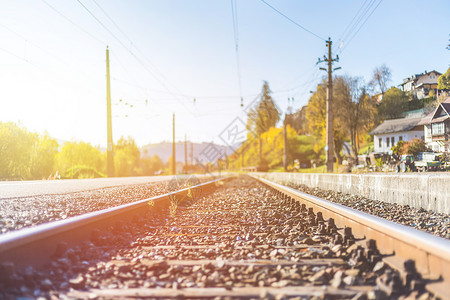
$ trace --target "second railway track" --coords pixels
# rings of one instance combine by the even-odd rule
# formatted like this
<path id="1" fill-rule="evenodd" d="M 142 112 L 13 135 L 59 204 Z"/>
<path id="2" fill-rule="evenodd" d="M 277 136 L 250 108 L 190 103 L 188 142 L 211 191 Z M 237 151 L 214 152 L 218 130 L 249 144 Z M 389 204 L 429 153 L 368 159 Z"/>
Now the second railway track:
<path id="1" fill-rule="evenodd" d="M 13 299 L 19 297 L 58 299 L 63 298 L 87 299 L 136 298 L 277 298 L 362 299 L 411 298 L 429 299 L 450 297 L 449 279 L 450 242 L 424 233 L 354 211 L 267 181 L 258 182 L 249 176 L 209 183 L 136 203 L 51 224 L 46 224 L 0 237 L 0 297 Z"/>

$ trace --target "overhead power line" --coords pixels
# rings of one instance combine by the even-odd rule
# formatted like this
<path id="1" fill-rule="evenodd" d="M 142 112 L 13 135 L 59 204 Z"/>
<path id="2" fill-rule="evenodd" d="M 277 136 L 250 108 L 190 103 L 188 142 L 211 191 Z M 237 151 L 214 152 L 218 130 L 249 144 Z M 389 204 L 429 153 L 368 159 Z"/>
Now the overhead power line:
<path id="1" fill-rule="evenodd" d="M 240 64 L 239 49 L 239 29 L 238 25 L 237 8 L 237 4 L 235 0 L 231 0 L 232 19 L 233 23 L 233 29 L 235 45 L 236 61 L 238 78 L 238 82 L 239 92 L 241 103 L 241 107 L 245 106 L 244 105 L 243 103 L 242 90 L 242 81 Z"/>
<path id="2" fill-rule="evenodd" d="M 283 13 L 268 3 L 264 0 L 259 0 L 276 12 L 294 24 L 305 31 L 318 38 L 324 41 L 326 41 L 326 40 L 313 32 L 300 24 L 293 20 Z"/>
<path id="3" fill-rule="evenodd" d="M 85 29 L 74 22 L 62 13 L 55 8 L 54 6 L 50 5 L 47 1 L 43 0 L 41 1 L 43 2 L 54 11 L 73 25 L 98 42 L 104 45 L 106 44 L 106 43 L 97 37 L 92 34 L 87 30 L 85 30 Z"/>
<path id="4" fill-rule="evenodd" d="M 376 0 L 372 0 L 361 15 L 360 16 L 357 21 L 352 27 L 352 28 L 346 36 L 350 38 L 349 39 L 345 44 L 344 42 L 344 46 L 340 51 L 341 54 L 359 32 L 373 14 L 379 6 L 383 0 L 380 0 L 372 10 L 370 10 L 376 2 Z M 351 31 L 355 30 L 356 28 L 356 30 L 352 35 Z M 345 41 L 346 37 L 342 40 Z M 365 17 L 364 21 L 362 21 L 364 17 Z M 361 25 L 358 27 L 359 23 Z"/>
<path id="5" fill-rule="evenodd" d="M 143 61 L 141 58 L 140 58 L 123 43 L 122 40 L 117 37 L 104 23 L 100 21 L 100 19 L 96 17 L 94 13 L 93 13 L 79 0 L 76 1 L 97 21 L 107 32 L 111 34 L 114 39 L 126 50 L 130 53 L 143 68 L 151 75 L 166 89 L 170 92 L 170 90 L 167 86 L 167 84 L 152 72 Z M 176 95 L 174 94 L 172 95 L 184 106 L 186 110 L 193 114 L 190 109 L 182 100 L 178 99 Z M 146 58 L 145 56 L 142 57 Z"/>

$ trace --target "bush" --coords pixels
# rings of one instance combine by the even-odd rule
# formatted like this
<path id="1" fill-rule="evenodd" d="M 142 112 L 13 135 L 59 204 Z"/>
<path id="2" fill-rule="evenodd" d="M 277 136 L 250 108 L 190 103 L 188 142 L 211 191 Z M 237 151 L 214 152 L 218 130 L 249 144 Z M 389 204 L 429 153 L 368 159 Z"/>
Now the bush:
<path id="1" fill-rule="evenodd" d="M 80 179 L 95 178 L 99 178 L 106 177 L 104 174 L 91 167 L 83 165 L 79 165 L 71 167 L 63 174 L 62 178 L 67 179 Z"/>

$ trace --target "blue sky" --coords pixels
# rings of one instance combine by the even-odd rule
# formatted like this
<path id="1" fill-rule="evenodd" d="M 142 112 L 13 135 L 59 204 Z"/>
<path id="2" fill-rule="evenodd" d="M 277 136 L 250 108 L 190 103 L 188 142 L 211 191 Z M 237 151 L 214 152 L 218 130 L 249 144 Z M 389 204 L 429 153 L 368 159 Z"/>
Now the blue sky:
<path id="1" fill-rule="evenodd" d="M 278 106 L 285 112 L 290 97 L 294 97 L 294 110 L 306 104 L 310 95 L 325 74 L 314 63 L 327 52 L 324 40 L 330 36 L 334 43 L 333 51 L 339 53 L 339 74 L 361 76 L 368 82 L 374 68 L 385 63 L 392 71 L 394 86 L 412 74 L 434 70 L 445 72 L 450 63 L 450 51 L 446 49 L 450 36 L 450 1 L 424 1 L 285 1 L 265 0 L 272 6 L 316 35 L 308 33 L 276 12 L 260 0 L 235 0 L 242 93 L 239 89 L 231 1 L 183 0 L 148 1 L 88 0 L 32 0 L 10 1 L 2 0 L 0 13 L 0 104 L 0 121 L 20 122 L 30 130 L 42 133 L 46 131 L 53 137 L 66 140 L 81 140 L 104 146 L 106 142 L 106 105 L 105 54 L 106 44 L 110 49 L 114 139 L 130 135 L 141 145 L 171 139 L 172 112 L 177 115 L 176 138 L 182 140 L 185 134 L 196 142 L 220 142 L 218 135 L 237 117 L 245 118 L 240 107 L 240 96 L 247 105 L 261 90 L 263 79 L 268 81 Z M 357 20 L 366 7 L 370 7 L 358 24 L 365 23 L 352 39 L 359 26 L 350 27 L 352 19 Z M 108 31 L 85 9 L 83 5 L 106 26 Z"/>

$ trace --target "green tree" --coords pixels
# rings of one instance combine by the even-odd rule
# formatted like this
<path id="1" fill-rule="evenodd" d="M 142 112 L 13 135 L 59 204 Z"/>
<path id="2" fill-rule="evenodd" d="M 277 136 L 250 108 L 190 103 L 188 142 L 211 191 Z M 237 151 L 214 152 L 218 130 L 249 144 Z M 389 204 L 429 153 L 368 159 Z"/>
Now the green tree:
<path id="1" fill-rule="evenodd" d="M 374 98 L 369 96 L 367 92 L 362 78 L 345 76 L 347 77 L 342 77 L 343 81 L 339 88 L 344 89 L 339 94 L 344 97 L 341 101 L 344 104 L 343 109 L 337 110 L 341 114 L 340 119 L 346 123 L 344 123 L 349 135 L 353 153 L 356 157 L 359 149 L 359 139 L 365 135 L 372 127 L 374 122 L 374 118 L 376 114 L 376 103 Z"/>
<path id="2" fill-rule="evenodd" d="M 151 157 L 141 158 L 141 163 L 142 175 L 154 175 L 155 173 L 156 172 L 164 169 L 164 164 L 160 157 L 156 154 Z"/>
<path id="3" fill-rule="evenodd" d="M 438 89 L 450 89 L 450 67 L 445 73 L 440 76 L 439 75 L 438 82 Z"/>
<path id="4" fill-rule="evenodd" d="M 344 140 L 348 134 L 346 126 L 348 120 L 345 113 L 346 107 L 346 103 L 351 99 L 350 90 L 344 78 L 338 76 L 333 79 L 333 128 L 335 157 L 342 162 L 341 152 Z M 306 113 L 310 132 L 316 139 L 321 141 L 325 146 L 326 130 L 326 81 L 323 81 L 323 83 L 319 84 L 316 91 L 311 97 L 309 101 Z"/>
<path id="5" fill-rule="evenodd" d="M 33 146 L 30 165 L 30 169 L 31 177 L 35 179 L 47 179 L 55 170 L 56 162 L 56 158 L 58 151 L 59 146 L 56 140 L 48 136 L 48 133 L 43 135 L 38 137 L 38 138 Z"/>
<path id="6" fill-rule="evenodd" d="M 23 127 L 10 122 L 8 123 L 4 123 L 0 122 L 0 179 L 13 179 L 17 180 L 24 179 L 31 179 L 31 174 L 30 165 L 32 154 L 32 150 L 35 144 L 38 139 L 38 135 L 29 132 Z"/>
<path id="7" fill-rule="evenodd" d="M 264 81 L 260 100 L 256 106 L 249 111 L 248 116 L 248 121 L 247 128 L 254 133 L 256 133 L 258 137 L 263 133 L 267 131 L 272 127 L 274 127 L 280 118 L 280 114 L 276 107 L 271 95 L 271 91 L 267 81 Z"/>
<path id="8" fill-rule="evenodd" d="M 114 151 L 114 157 L 115 171 L 116 175 L 121 177 L 126 176 L 134 176 L 142 174 L 142 170 L 140 167 L 140 151 L 132 137 L 125 138 L 121 137 L 115 146 Z"/>
<path id="9" fill-rule="evenodd" d="M 89 143 L 71 141 L 73 142 L 66 142 L 61 149 L 57 156 L 57 169 L 64 177 L 68 177 L 72 178 L 74 169 L 76 166 L 77 168 L 81 167 L 93 170 L 93 173 L 104 172 L 105 168 L 105 157 L 100 150 L 94 147 Z"/>
<path id="10" fill-rule="evenodd" d="M 427 151 L 427 148 L 425 143 L 424 140 L 420 139 L 421 138 L 416 138 L 406 143 L 406 146 L 403 146 L 406 148 L 404 153 L 411 154 L 415 156 L 420 152 L 424 152 Z"/>
<path id="11" fill-rule="evenodd" d="M 395 87 L 391 87 L 384 95 L 381 103 L 378 107 L 378 114 L 381 120 L 392 119 L 400 118 L 407 109 L 408 105 L 408 96 L 401 90 Z"/>

